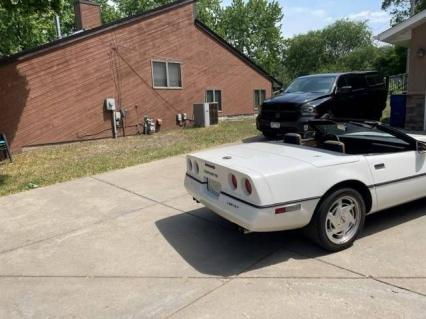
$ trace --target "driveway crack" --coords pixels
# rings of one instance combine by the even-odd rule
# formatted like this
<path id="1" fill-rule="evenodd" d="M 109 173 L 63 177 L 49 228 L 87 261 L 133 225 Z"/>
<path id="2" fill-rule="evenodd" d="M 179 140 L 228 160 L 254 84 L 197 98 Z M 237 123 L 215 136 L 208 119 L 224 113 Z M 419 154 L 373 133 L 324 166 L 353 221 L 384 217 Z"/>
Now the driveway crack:
<path id="1" fill-rule="evenodd" d="M 312 257 L 308 255 L 300 254 L 302 253 L 289 249 L 288 250 L 290 251 L 301 256 L 314 259 L 322 263 L 326 264 L 330 266 L 336 267 L 342 270 L 344 270 L 357 275 L 361 276 L 362 278 L 369 279 L 373 280 L 382 284 L 410 292 L 414 294 L 426 297 L 426 294 L 422 293 L 400 286 L 387 282 L 382 279 L 380 279 L 381 277 L 377 277 L 369 275 L 364 274 L 347 268 L 324 260 L 318 257 Z M 397 277 L 395 278 L 400 278 L 405 279 L 404 277 Z"/>

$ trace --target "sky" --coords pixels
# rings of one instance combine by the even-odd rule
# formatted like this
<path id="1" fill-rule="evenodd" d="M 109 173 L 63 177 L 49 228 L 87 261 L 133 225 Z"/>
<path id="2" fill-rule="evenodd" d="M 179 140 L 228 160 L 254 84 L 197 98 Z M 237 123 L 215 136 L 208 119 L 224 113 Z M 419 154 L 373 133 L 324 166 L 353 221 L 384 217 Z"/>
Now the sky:
<path id="1" fill-rule="evenodd" d="M 282 32 L 286 38 L 291 37 L 297 34 L 305 33 L 311 30 L 321 29 L 339 19 L 346 18 L 363 21 L 367 19 L 374 36 L 390 27 L 389 26 L 390 17 L 387 12 L 383 11 L 381 7 L 382 0 L 289 0 L 278 0 L 283 8 L 284 16 L 282 23 Z M 222 3 L 225 5 L 229 4 L 232 0 L 226 0 Z"/>

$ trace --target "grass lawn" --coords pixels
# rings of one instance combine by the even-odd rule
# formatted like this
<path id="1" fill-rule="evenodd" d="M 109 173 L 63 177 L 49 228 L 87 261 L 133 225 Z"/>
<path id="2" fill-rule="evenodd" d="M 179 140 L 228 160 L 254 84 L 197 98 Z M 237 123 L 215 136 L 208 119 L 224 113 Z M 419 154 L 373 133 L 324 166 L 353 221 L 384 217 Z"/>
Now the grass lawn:
<path id="1" fill-rule="evenodd" d="M 14 156 L 14 163 L 3 162 L 0 165 L 0 195 L 7 195 L 25 190 L 107 171 L 122 168 L 213 146 L 237 141 L 241 139 L 259 134 L 255 127 L 254 119 L 246 119 L 244 120 L 223 122 L 216 126 L 205 128 L 197 128 L 179 129 L 162 132 L 152 135 L 131 136 L 124 138 L 89 141 L 38 148 Z"/>

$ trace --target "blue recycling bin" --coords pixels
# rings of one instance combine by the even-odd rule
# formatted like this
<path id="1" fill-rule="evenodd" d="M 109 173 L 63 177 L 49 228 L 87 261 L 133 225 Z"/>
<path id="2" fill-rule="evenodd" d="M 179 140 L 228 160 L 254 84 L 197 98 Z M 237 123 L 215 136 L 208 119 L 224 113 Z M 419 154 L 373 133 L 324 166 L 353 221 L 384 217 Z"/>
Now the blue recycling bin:
<path id="1" fill-rule="evenodd" d="M 404 94 L 394 94 L 396 95 L 391 95 L 390 100 L 391 113 L 390 116 L 390 124 L 393 128 L 394 127 L 404 128 L 405 125 L 406 107 L 407 96 Z"/>

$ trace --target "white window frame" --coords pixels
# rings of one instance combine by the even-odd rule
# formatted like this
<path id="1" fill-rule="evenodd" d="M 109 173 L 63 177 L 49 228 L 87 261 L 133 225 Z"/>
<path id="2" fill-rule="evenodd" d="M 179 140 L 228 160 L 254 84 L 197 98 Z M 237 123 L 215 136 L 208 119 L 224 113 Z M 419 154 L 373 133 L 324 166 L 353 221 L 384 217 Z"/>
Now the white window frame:
<path id="1" fill-rule="evenodd" d="M 178 90 L 183 89 L 183 80 L 182 63 L 178 61 L 167 59 L 153 59 L 152 58 L 151 63 L 152 87 L 155 89 L 165 89 Z M 167 86 L 163 87 L 164 86 L 156 86 L 154 80 L 154 62 L 165 63 L 166 65 L 166 78 Z M 169 73 L 168 64 L 170 63 L 179 64 L 180 68 L 180 78 L 181 86 L 179 87 L 175 87 L 169 86 Z"/>
<path id="2" fill-rule="evenodd" d="M 222 89 L 214 88 L 209 88 L 205 90 L 205 97 L 204 101 L 207 103 L 218 103 L 217 101 L 209 102 L 207 100 L 207 92 L 209 91 L 213 91 L 213 99 L 215 99 L 215 93 L 216 91 L 220 91 L 221 92 L 220 97 L 221 95 L 221 104 L 220 102 L 221 109 L 219 109 L 219 103 L 218 106 L 218 112 L 222 112 L 223 106 L 222 102 L 223 98 L 222 93 L 223 92 Z"/>

